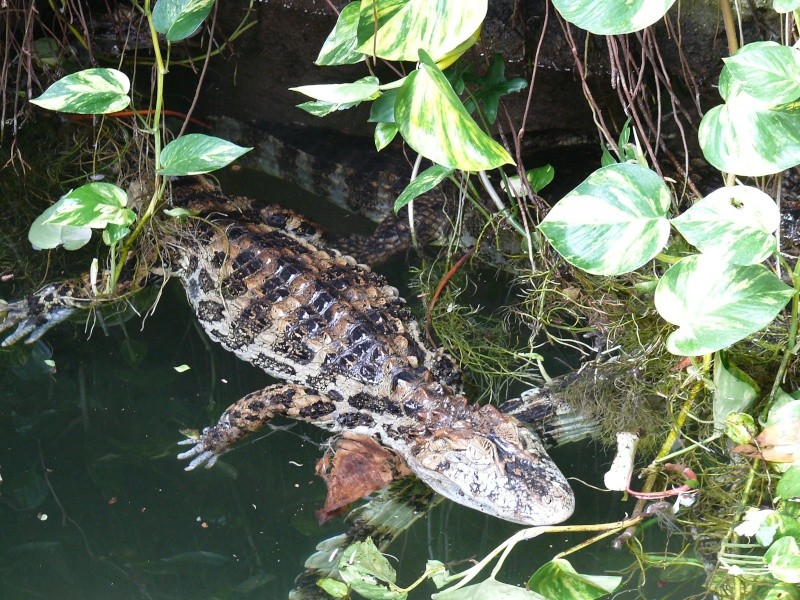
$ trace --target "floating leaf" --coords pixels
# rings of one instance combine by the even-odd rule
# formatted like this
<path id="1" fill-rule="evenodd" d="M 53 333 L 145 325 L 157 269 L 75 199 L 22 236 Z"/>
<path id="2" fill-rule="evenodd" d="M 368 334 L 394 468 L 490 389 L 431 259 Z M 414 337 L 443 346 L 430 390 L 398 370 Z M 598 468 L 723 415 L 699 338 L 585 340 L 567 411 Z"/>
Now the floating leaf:
<path id="1" fill-rule="evenodd" d="M 529 600 L 547 600 L 547 598 L 533 591 L 524 589 L 524 588 L 500 582 L 494 579 L 488 579 L 478 584 L 469 585 L 450 592 L 446 590 L 442 592 L 436 593 L 431 596 L 432 600 Z"/>
<path id="2" fill-rule="evenodd" d="M 578 573 L 566 559 L 556 559 L 549 562 L 539 568 L 529 580 L 528 587 L 548 598 L 569 598 L 575 600 L 592 600 L 609 594 L 619 587 L 623 578 L 615 576 L 595 576 Z"/>
<path id="3" fill-rule="evenodd" d="M 557 203 L 538 227 L 564 259 L 579 268 L 591 273 L 605 275 L 617 275 L 635 270 L 657 255 L 668 240 L 670 227 L 666 215 L 670 205 L 670 193 L 659 176 L 650 170 L 637 164 L 613 164 L 596 171 L 565 197 Z"/>
<path id="4" fill-rule="evenodd" d="M 222 139 L 202 134 L 189 134 L 180 137 L 167 144 L 162 151 L 160 157 L 161 167 L 158 171 L 161 175 L 172 176 L 204 174 L 222 168 L 252 149 L 239 146 Z"/>
<path id="5" fill-rule="evenodd" d="M 375 546 L 369 537 L 366 541 L 353 543 L 343 552 L 338 564 L 339 573 L 342 578 L 352 590 L 368 598 L 378 600 L 405 600 L 408 595 L 404 592 L 399 592 L 394 590 L 396 578 L 396 573 L 387 560 Z"/>
<path id="6" fill-rule="evenodd" d="M 106 68 L 92 68 L 65 76 L 53 84 L 41 95 L 30 102 L 43 108 L 55 111 L 80 114 L 102 114 L 120 111 L 126 108 L 131 100 L 128 96 L 130 85 L 128 77 L 118 70 Z"/>
<path id="7" fill-rule="evenodd" d="M 715 254 L 723 262 L 743 265 L 760 263 L 776 251 L 777 241 L 773 233 L 779 227 L 780 213 L 774 200 L 759 189 L 749 186 L 738 185 L 718 189 L 699 201 L 680 216 L 670 221 L 687 241 L 706 254 Z"/>
<path id="8" fill-rule="evenodd" d="M 416 151 L 434 162 L 446 167 L 468 171 L 479 171 L 494 168 L 513 161 L 507 151 L 479 128 L 467 112 L 443 74 L 427 54 L 420 50 L 420 68 L 409 75 L 401 87 L 395 102 L 395 121 L 406 142 Z"/>
<path id="9" fill-rule="evenodd" d="M 614 35 L 634 32 L 642 29 L 654 23 L 663 17 L 676 0 L 553 0 L 554 5 L 564 19 L 592 33 L 599 35 Z"/>
<path id="10" fill-rule="evenodd" d="M 657 286 L 654 299 L 657 310 L 665 320 L 680 327 L 667 338 L 667 349 L 676 355 L 697 356 L 725 348 L 767 326 L 781 310 L 792 296 L 794 292 L 763 265 L 736 266 L 723 263 L 713 256 L 695 255 L 683 259 L 668 269 Z"/>
<path id="11" fill-rule="evenodd" d="M 158 0 L 152 12 L 153 24 L 156 31 L 164 35 L 168 41 L 173 42 L 182 40 L 189 37 L 197 30 L 208 15 L 213 7 L 215 0 Z"/>
<path id="12" fill-rule="evenodd" d="M 334 28 L 325 41 L 315 62 L 318 66 L 353 64 L 364 60 L 364 54 L 357 51 L 358 42 L 357 35 L 360 13 L 360 1 L 354 1 L 345 6 L 340 13 Z"/>
<path id="13" fill-rule="evenodd" d="M 317 581 L 316 585 L 324 590 L 329 595 L 334 598 L 346 598 L 349 593 L 349 589 L 346 584 L 338 580 L 330 578 L 322 578 Z"/>
<path id="14" fill-rule="evenodd" d="M 421 173 L 413 180 L 409 184 L 400 195 L 395 202 L 394 208 L 395 214 L 415 198 L 431 190 L 450 174 L 453 170 L 439 165 L 433 165 Z"/>
<path id="15" fill-rule="evenodd" d="M 190 368 L 189 366 L 185 364 L 181 364 L 181 365 L 176 366 L 175 365 L 174 370 L 179 373 L 183 373 L 191 369 Z"/>
<path id="16" fill-rule="evenodd" d="M 454 2 L 445 0 L 362 0 L 358 33 L 360 45 L 357 50 L 364 54 L 391 60 L 417 61 L 419 50 L 423 50 L 437 62 L 474 36 L 480 28 L 486 16 L 488 5 L 488 0 L 475 0 Z M 376 31 L 375 14 L 378 18 Z"/>

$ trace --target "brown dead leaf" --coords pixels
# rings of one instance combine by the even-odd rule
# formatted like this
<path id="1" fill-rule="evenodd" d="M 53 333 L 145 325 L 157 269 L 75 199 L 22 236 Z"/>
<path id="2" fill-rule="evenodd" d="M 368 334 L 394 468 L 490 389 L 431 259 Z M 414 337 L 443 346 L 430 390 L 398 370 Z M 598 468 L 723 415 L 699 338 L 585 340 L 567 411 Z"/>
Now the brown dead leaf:
<path id="1" fill-rule="evenodd" d="M 408 475 L 410 471 L 402 458 L 390 450 L 380 445 L 372 438 L 345 433 L 317 464 L 316 472 L 325 482 L 328 490 L 326 500 L 322 509 L 317 512 L 318 522 L 322 524 L 341 513 L 350 503 L 386 486 L 393 480 Z"/>
<path id="2" fill-rule="evenodd" d="M 751 458 L 760 458 L 768 462 L 787 463 L 800 463 L 800 420 L 788 420 L 777 423 L 766 428 L 755 439 L 756 445 L 747 444 L 734 447 L 732 451 Z"/>

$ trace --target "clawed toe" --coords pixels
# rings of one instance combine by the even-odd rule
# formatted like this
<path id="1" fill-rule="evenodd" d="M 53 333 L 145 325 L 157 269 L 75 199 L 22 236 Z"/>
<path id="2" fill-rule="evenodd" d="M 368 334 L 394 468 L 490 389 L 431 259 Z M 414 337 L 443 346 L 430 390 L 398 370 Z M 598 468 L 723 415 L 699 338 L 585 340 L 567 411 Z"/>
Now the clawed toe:
<path id="1" fill-rule="evenodd" d="M 194 457 L 184 470 L 189 471 L 193 470 L 201 465 L 205 465 L 205 468 L 210 468 L 217 462 L 217 456 L 213 451 L 205 449 L 203 443 L 193 438 L 177 442 L 182 445 L 186 445 L 191 443 L 196 444 L 185 452 L 180 453 L 176 456 L 180 461 Z"/>

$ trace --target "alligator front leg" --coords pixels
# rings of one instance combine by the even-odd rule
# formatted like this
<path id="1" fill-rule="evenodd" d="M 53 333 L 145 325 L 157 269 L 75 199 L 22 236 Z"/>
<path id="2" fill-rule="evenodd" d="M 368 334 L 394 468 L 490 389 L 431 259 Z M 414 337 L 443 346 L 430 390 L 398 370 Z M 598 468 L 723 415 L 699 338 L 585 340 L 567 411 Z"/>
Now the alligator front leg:
<path id="1" fill-rule="evenodd" d="M 65 320 L 80 306 L 87 303 L 89 299 L 83 298 L 84 291 L 82 286 L 74 282 L 62 282 L 44 287 L 26 299 L 9 304 L 0 304 L 0 334 L 16 325 L 17 329 L 2 341 L 2 346 L 9 346 L 21 340 L 29 344 L 36 342 L 50 329 Z"/>
<path id="2" fill-rule="evenodd" d="M 192 448 L 178 455 L 178 459 L 188 459 L 194 457 L 185 470 L 192 470 L 198 466 L 205 464 L 206 468 L 213 466 L 219 456 L 244 437 L 262 428 L 275 416 L 284 416 L 309 422 L 330 429 L 335 430 L 337 408 L 335 403 L 312 388 L 296 384 L 277 384 L 249 394 L 237 401 L 225 410 L 215 426 L 204 429 L 200 437 L 179 441 L 181 445 L 195 444 Z"/>

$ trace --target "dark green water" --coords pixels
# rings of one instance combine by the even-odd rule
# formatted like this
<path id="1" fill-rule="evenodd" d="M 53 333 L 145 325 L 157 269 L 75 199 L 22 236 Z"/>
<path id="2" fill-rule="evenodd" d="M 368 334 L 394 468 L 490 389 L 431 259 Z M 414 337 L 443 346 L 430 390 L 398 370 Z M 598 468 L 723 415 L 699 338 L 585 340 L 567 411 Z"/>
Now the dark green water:
<path id="1" fill-rule="evenodd" d="M 28 364 L 11 367 L 23 358 L 18 349 L 0 356 L 0 599 L 210 598 L 284 599 L 317 543 L 346 529 L 340 519 L 319 527 L 315 513 L 324 500 L 324 485 L 313 473 L 327 434 L 311 426 L 283 421 L 225 456 L 213 469 L 186 473 L 178 460 L 180 429 L 209 426 L 229 404 L 249 392 L 273 383 L 265 374 L 222 350 L 200 331 L 178 284 L 170 284 L 143 328 L 140 317 L 106 329 L 98 323 L 68 323 L 53 331 L 34 349 Z M 428 557 L 447 562 L 481 557 L 519 528 L 446 501 L 420 520 L 389 549 L 403 585 L 421 575 Z M 281 182 L 251 174 L 226 184 L 227 191 L 283 200 L 326 224 L 352 229 L 360 225 Z M 499 579 L 522 585 L 541 563 L 588 536 L 550 536 L 520 544 L 508 559 Z M 609 458 L 591 445 L 571 445 L 552 453 L 564 471 L 598 485 Z M 571 522 L 594 523 L 620 519 L 626 507 L 577 483 L 578 513 Z M 599 574 L 631 564 L 630 555 L 609 551 L 610 541 L 569 558 L 578 571 Z M 404 266 L 387 272 L 393 283 L 402 287 Z M 413 593 L 411 598 L 428 598 L 435 589 L 430 584 Z M 52 356 L 56 372 L 49 373 L 41 360 Z M 173 368 L 185 363 L 191 369 L 181 374 Z M 644 597 L 663 597 L 654 590 Z"/>

